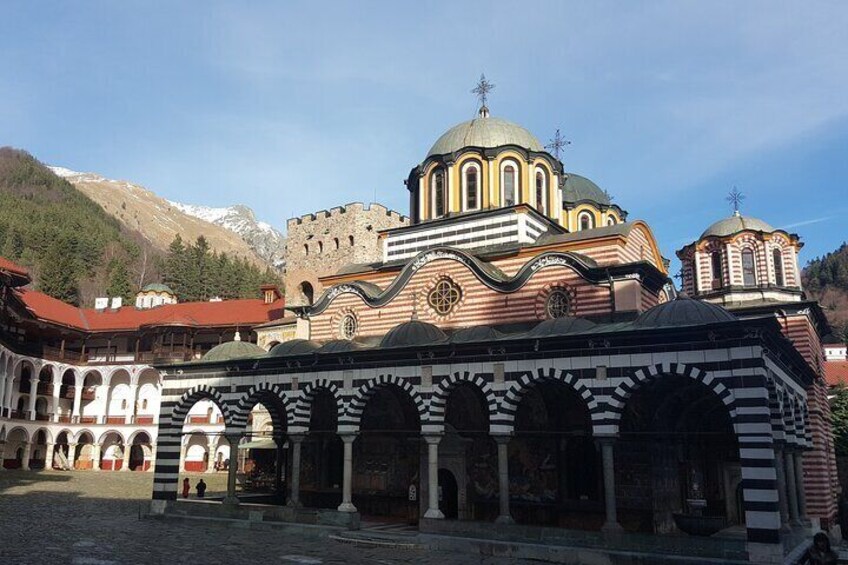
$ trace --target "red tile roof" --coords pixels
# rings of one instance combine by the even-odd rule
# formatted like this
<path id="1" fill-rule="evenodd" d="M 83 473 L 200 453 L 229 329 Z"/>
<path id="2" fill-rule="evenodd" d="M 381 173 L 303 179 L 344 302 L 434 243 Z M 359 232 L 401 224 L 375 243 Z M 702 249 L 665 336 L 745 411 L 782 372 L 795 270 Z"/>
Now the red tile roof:
<path id="1" fill-rule="evenodd" d="M 143 327 L 168 326 L 212 327 L 253 326 L 283 317 L 285 313 L 283 298 L 267 305 L 262 299 L 243 299 L 214 302 L 191 302 L 166 305 L 148 309 L 137 309 L 131 306 L 125 306 L 117 310 L 81 309 L 65 303 L 40 292 L 27 289 L 16 289 L 15 293 L 35 318 L 84 331 L 98 332 L 119 331 L 136 331 Z"/>
<path id="2" fill-rule="evenodd" d="M 830 386 L 844 385 L 848 386 L 848 361 L 828 361 L 824 363 L 826 383 Z"/>
<path id="3" fill-rule="evenodd" d="M 3 257 L 0 257 L 0 270 L 7 271 L 11 273 L 23 276 L 29 276 L 28 270 Z"/>

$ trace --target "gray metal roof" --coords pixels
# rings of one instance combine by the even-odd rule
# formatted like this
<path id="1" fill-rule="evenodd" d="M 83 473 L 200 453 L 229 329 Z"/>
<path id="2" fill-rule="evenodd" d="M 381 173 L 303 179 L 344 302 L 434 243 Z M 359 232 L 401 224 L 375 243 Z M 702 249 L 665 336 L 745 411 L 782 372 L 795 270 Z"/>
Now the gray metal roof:
<path id="1" fill-rule="evenodd" d="M 479 117 L 454 126 L 441 135 L 431 148 L 427 156 L 450 154 L 466 147 L 494 148 L 506 145 L 513 145 L 539 152 L 545 151 L 543 144 L 531 133 L 521 126 L 503 119 L 491 117 Z"/>
<path id="2" fill-rule="evenodd" d="M 202 361 L 209 362 L 223 361 L 264 356 L 266 354 L 265 350 L 253 343 L 242 341 L 232 341 L 217 345 L 211 349 L 202 357 Z"/>
<path id="3" fill-rule="evenodd" d="M 717 221 L 705 230 L 701 235 L 701 239 L 712 236 L 721 237 L 732 235 L 747 230 L 770 233 L 776 231 L 774 227 L 759 219 L 750 217 L 745 217 L 740 214 L 734 214 L 733 216 Z"/>
<path id="4" fill-rule="evenodd" d="M 567 317 L 551 319 L 543 321 L 527 333 L 527 337 L 536 338 L 565 335 L 575 333 L 582 333 L 590 331 L 596 327 L 596 324 L 584 318 L 572 317 Z"/>
<path id="5" fill-rule="evenodd" d="M 596 184 L 594 182 L 583 176 L 568 172 L 563 187 L 563 203 L 570 203 L 588 200 L 602 205 L 609 206 L 611 202 L 609 195 Z"/>
<path id="6" fill-rule="evenodd" d="M 434 325 L 416 320 L 412 320 L 398 325 L 391 329 L 382 339 L 379 346 L 385 348 L 392 347 L 402 347 L 432 344 L 445 341 L 447 336 L 441 329 Z"/>
<path id="7" fill-rule="evenodd" d="M 290 355 L 295 355 L 309 353 L 316 350 L 321 346 L 317 343 L 309 340 L 301 339 L 292 339 L 294 340 L 285 341 L 273 347 L 268 353 L 268 357 L 278 357 Z"/>
<path id="8" fill-rule="evenodd" d="M 734 321 L 739 318 L 720 306 L 700 300 L 694 300 L 680 293 L 676 299 L 653 307 L 638 316 L 633 323 L 634 327 L 641 329 L 667 327 L 693 326 L 713 323 Z"/>

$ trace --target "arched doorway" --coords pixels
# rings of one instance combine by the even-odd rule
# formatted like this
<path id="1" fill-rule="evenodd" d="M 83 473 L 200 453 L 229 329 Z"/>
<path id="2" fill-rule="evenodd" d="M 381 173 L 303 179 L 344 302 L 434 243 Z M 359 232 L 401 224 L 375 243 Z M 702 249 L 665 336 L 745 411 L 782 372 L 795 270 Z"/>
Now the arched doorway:
<path id="1" fill-rule="evenodd" d="M 459 491 L 456 478 L 450 470 L 442 468 L 438 470 L 439 504 L 440 509 L 444 515 L 445 519 L 454 519 L 458 518 L 459 504 Z"/>
<path id="2" fill-rule="evenodd" d="M 338 408 L 334 394 L 329 389 L 320 389 L 312 393 L 309 432 L 303 443 L 302 450 L 301 479 L 301 499 L 306 507 L 336 509 L 341 502 L 343 451 L 343 444 L 337 433 Z"/>
<path id="3" fill-rule="evenodd" d="M 52 468 L 56 468 L 62 470 L 71 470 L 72 466 L 69 460 L 70 451 L 71 435 L 70 431 L 62 431 L 57 436 L 57 437 L 54 449 L 54 460 L 51 462 Z"/>
<path id="4" fill-rule="evenodd" d="M 151 452 L 150 443 L 151 443 L 149 435 L 145 432 L 139 432 L 133 438 L 129 447 L 130 451 L 128 470 L 133 471 L 145 471 L 149 468 Z"/>
<path id="5" fill-rule="evenodd" d="M 368 397 L 362 414 L 359 439 L 353 444 L 353 502 L 362 515 L 417 524 L 419 518 L 421 441 L 420 434 L 420 420 L 416 406 L 407 392 L 395 385 L 386 385 L 378 388 Z"/>
<path id="6" fill-rule="evenodd" d="M 679 531 L 675 514 L 687 515 L 695 513 L 724 519 L 728 525 L 741 520 L 734 509 L 740 506 L 736 486 L 741 476 L 738 445 L 727 408 L 714 392 L 698 381 L 683 376 L 667 375 L 639 388 L 626 403 L 620 425 L 620 436 L 615 446 L 616 481 L 618 496 L 619 520 L 626 530 L 657 533 L 671 533 Z"/>
<path id="7" fill-rule="evenodd" d="M 22 428 L 15 428 L 7 433 L 6 440 L 6 445 L 4 453 L 4 467 L 8 469 L 18 469 L 23 467 L 24 454 L 25 450 L 25 444 L 28 440 L 26 431 Z"/>
<path id="8" fill-rule="evenodd" d="M 71 464 L 73 468 L 79 470 L 91 470 L 93 466 L 94 448 L 93 450 L 94 438 L 90 431 L 81 431 L 78 436 L 76 450 Z"/>
<path id="9" fill-rule="evenodd" d="M 518 523 L 579 529 L 600 529 L 604 518 L 601 497 L 600 453 L 592 440 L 590 414 L 585 402 L 575 390 L 558 381 L 546 380 L 537 383 L 523 394 L 515 418 L 515 436 L 509 447 L 510 508 L 513 516 Z"/>
<path id="10" fill-rule="evenodd" d="M 48 436 L 46 430 L 40 429 L 34 434 L 30 451 L 30 455 L 29 468 L 35 470 L 42 470 L 46 468 L 47 462 L 47 450 Z"/>
<path id="11" fill-rule="evenodd" d="M 301 297 L 305 305 L 312 305 L 314 301 L 314 290 L 312 284 L 307 281 L 303 281 L 299 286 Z"/>

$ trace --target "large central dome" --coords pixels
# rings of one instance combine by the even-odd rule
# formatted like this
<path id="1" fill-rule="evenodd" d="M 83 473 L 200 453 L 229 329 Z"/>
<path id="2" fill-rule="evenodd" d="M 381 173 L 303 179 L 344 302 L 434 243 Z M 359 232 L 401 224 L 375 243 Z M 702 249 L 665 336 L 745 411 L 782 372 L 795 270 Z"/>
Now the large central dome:
<path id="1" fill-rule="evenodd" d="M 427 157 L 453 153 L 465 147 L 493 148 L 508 145 L 513 145 L 539 152 L 545 151 L 541 142 L 531 133 L 526 129 L 514 123 L 499 118 L 489 117 L 479 117 L 454 126 L 441 135 L 428 152 Z"/>

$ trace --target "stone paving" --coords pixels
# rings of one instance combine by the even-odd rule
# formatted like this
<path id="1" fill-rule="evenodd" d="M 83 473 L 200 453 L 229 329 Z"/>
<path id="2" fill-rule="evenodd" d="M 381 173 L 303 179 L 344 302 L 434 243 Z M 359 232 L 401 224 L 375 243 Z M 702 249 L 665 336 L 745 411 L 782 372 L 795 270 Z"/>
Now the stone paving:
<path id="1" fill-rule="evenodd" d="M 471 564 L 502 565 L 517 563 L 515 559 L 419 550 L 359 547 L 328 540 L 303 539 L 279 530 L 265 531 L 250 530 L 212 523 L 178 522 L 139 519 L 140 508 L 148 502 L 152 488 L 152 473 L 92 472 L 40 472 L 2 471 L 0 475 L 0 563 L 98 565 L 127 564 L 172 564 L 237 565 L 245 563 L 317 564 Z M 225 490 L 226 473 L 202 476 L 209 485 L 207 496 Z M 200 475 L 189 475 L 193 488 Z"/>

